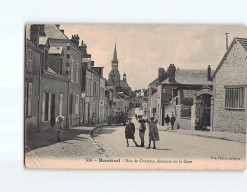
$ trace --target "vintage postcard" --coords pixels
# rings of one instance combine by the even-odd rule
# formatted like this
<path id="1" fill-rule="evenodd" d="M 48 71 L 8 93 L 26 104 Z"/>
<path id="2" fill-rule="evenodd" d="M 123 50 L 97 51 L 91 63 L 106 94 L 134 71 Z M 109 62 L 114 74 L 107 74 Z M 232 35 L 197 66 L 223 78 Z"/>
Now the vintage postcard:
<path id="1" fill-rule="evenodd" d="M 25 167 L 30 168 L 80 169 L 189 169 L 212 170 L 244 170 L 246 166 L 247 87 L 247 27 L 241 26 L 199 25 L 195 26 L 163 25 L 97 25 L 27 24 L 25 30 L 25 95 L 24 99 L 25 129 Z"/>

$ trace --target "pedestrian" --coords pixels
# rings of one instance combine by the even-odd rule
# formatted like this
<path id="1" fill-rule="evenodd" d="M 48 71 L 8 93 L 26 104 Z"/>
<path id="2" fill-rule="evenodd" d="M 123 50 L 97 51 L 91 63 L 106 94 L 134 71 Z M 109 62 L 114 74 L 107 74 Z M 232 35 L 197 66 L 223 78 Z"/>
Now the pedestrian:
<path id="1" fill-rule="evenodd" d="M 129 118 L 128 124 L 126 124 L 125 131 L 125 136 L 127 144 L 127 147 L 129 147 L 129 144 L 128 139 L 132 139 L 136 146 L 136 147 L 140 147 L 139 146 L 135 140 L 134 133 L 135 135 L 135 126 L 133 122 L 132 124 L 132 118 Z"/>
<path id="2" fill-rule="evenodd" d="M 157 149 L 156 148 L 155 142 L 158 141 L 159 141 L 159 135 L 157 125 L 154 119 L 154 117 L 151 117 L 151 121 L 148 121 L 149 125 L 149 146 L 145 149 L 150 149 L 151 143 L 152 140 L 153 142 L 153 149 Z"/>
<path id="3" fill-rule="evenodd" d="M 137 114 L 135 114 L 135 117 L 137 121 Z"/>
<path id="4" fill-rule="evenodd" d="M 144 139 L 145 135 L 146 125 L 145 126 L 146 121 L 144 119 L 140 119 L 139 121 L 140 125 L 139 130 L 139 135 L 141 139 L 141 147 L 145 147 L 144 143 Z"/>
<path id="5" fill-rule="evenodd" d="M 174 115 L 173 113 L 171 119 L 172 120 L 170 120 L 172 128 L 173 131 L 174 128 L 174 124 L 176 120 L 175 116 Z"/>
<path id="6" fill-rule="evenodd" d="M 61 138 L 63 134 L 64 126 L 63 128 L 64 124 L 63 126 L 64 118 L 62 115 L 59 115 L 56 119 L 57 134 L 57 142 L 60 142 L 61 140 Z"/>
<path id="7" fill-rule="evenodd" d="M 169 130 L 169 128 L 170 118 L 168 114 L 167 115 L 164 120 L 165 120 L 165 122 L 167 130 Z"/>
<path id="8" fill-rule="evenodd" d="M 93 126 L 95 123 L 95 113 L 93 111 L 92 117 L 92 121 L 91 119 Z"/>

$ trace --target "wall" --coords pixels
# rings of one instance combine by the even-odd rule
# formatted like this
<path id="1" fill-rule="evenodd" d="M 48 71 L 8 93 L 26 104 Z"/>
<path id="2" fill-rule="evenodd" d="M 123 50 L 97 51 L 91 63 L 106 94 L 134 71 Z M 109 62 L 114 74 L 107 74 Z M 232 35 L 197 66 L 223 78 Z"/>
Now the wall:
<path id="1" fill-rule="evenodd" d="M 26 47 L 32 49 L 33 53 L 33 61 L 32 66 L 33 68 L 32 72 L 30 72 L 26 71 L 25 78 L 25 82 L 31 82 L 32 84 L 32 98 L 31 111 L 31 115 L 29 116 L 25 116 L 25 127 L 26 131 L 32 131 L 32 132 L 40 130 L 38 129 L 38 125 L 39 107 L 39 98 L 38 100 L 39 94 L 39 77 L 41 65 L 41 61 L 42 52 L 35 47 L 35 46 L 30 43 L 28 43 L 27 42 Z M 25 96 L 25 104 L 26 102 L 27 96 L 26 98 Z"/>
<path id="2" fill-rule="evenodd" d="M 246 56 L 247 54 L 238 42 L 232 48 L 222 66 L 217 73 L 214 79 L 214 101 L 213 124 L 213 131 L 241 132 L 246 134 L 246 110 L 229 110 L 225 109 L 225 90 L 224 85 L 240 85 L 247 84 L 247 65 L 246 67 L 247 61 Z M 245 105 L 246 103 L 246 94 L 245 96 Z M 247 90 L 245 87 L 245 95 Z"/>
<path id="3" fill-rule="evenodd" d="M 68 85 L 68 79 L 63 78 L 60 76 L 50 75 L 52 74 L 47 73 L 43 73 L 42 76 L 41 85 L 40 104 L 40 130 L 48 130 L 52 128 L 50 122 L 49 118 L 48 121 L 42 121 L 42 113 L 43 93 L 55 94 L 55 119 L 59 114 L 59 98 L 60 94 L 63 94 L 63 99 L 62 114 L 65 118 L 64 125 L 65 128 L 67 125 L 67 120 L 66 115 L 68 111 L 67 109 L 67 105 Z M 56 126 L 52 127 L 55 128 Z"/>

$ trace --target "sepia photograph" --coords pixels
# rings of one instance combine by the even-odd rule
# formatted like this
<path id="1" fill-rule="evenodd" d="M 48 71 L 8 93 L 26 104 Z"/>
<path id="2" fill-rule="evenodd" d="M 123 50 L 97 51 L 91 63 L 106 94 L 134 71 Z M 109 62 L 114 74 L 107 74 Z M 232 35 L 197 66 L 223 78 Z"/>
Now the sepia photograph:
<path id="1" fill-rule="evenodd" d="M 199 25 L 117 24 L 26 24 L 25 29 L 24 98 L 24 143 L 25 167 L 30 168 L 76 169 L 167 169 L 198 170 L 246 170 L 247 87 L 247 26 L 229 25 Z"/>

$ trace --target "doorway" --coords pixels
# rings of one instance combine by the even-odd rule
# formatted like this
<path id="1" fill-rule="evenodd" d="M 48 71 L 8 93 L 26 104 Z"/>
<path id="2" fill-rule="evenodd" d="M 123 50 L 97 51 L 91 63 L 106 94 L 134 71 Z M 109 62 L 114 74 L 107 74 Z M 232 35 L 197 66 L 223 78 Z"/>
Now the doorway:
<path id="1" fill-rule="evenodd" d="M 211 117 L 210 119 L 211 107 L 211 99 L 212 95 L 208 94 L 203 94 L 199 96 L 196 99 L 197 104 L 196 109 L 197 107 L 196 114 L 196 129 L 199 130 L 209 131 L 210 129 L 210 125 Z"/>
<path id="2" fill-rule="evenodd" d="M 54 127 L 55 123 L 55 94 L 51 94 L 51 117 L 50 124 L 51 122 L 51 127 Z"/>

